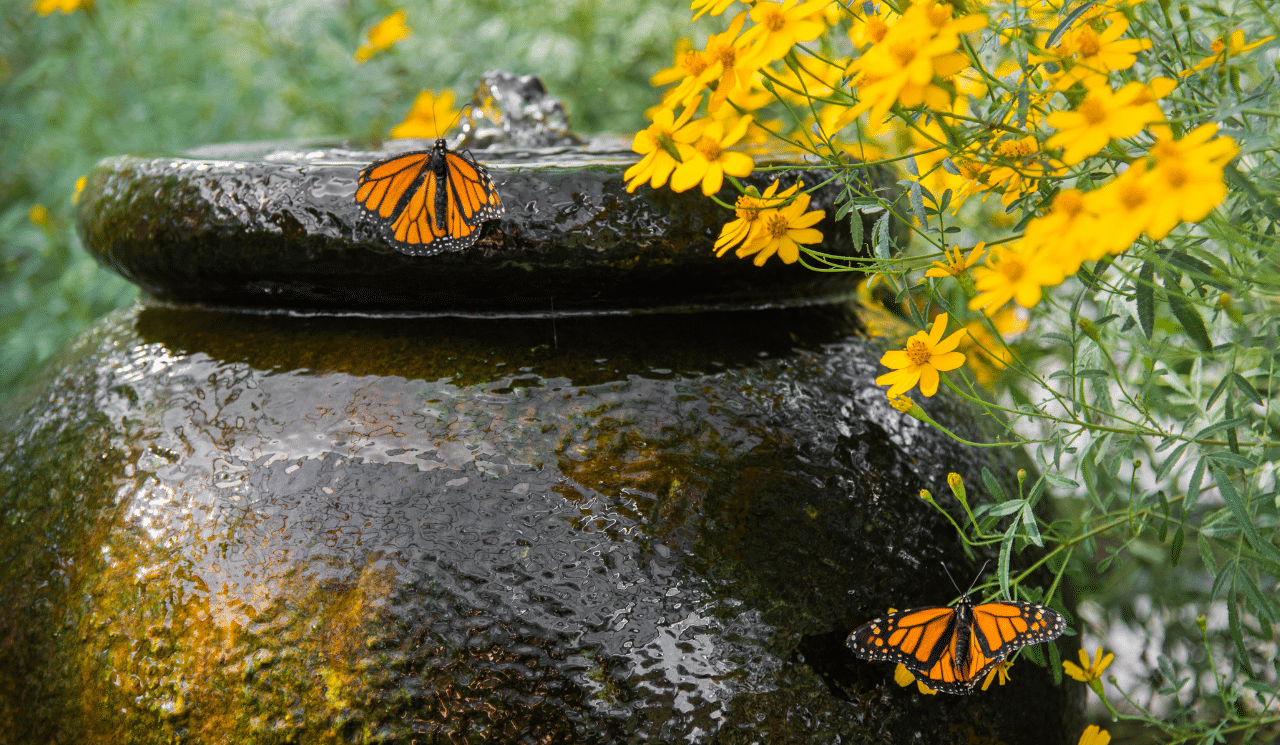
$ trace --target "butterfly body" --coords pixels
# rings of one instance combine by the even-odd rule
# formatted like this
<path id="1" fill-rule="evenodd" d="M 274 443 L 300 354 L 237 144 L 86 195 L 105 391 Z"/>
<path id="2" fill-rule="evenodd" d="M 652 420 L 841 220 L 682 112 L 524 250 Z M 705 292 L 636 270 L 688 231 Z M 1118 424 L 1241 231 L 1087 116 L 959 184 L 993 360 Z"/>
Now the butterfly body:
<path id="1" fill-rule="evenodd" d="M 864 624 L 850 633 L 847 643 L 856 656 L 869 660 L 901 663 L 923 684 L 935 690 L 956 694 L 966 694 L 998 664 L 1017 648 L 1054 640 L 1066 629 L 1065 621 L 1060 614 L 1044 606 L 1028 602 L 999 601 L 974 605 L 967 594 L 954 606 L 933 606 L 892 613 Z"/>
<path id="2" fill-rule="evenodd" d="M 489 174 L 469 153 L 449 150 L 445 139 L 439 138 L 431 150 L 406 152 L 371 164 L 359 173 L 355 199 L 378 224 L 389 243 L 399 251 L 414 255 L 427 255 L 471 247 L 479 236 L 479 226 L 485 221 L 500 217 L 505 211 Z"/>

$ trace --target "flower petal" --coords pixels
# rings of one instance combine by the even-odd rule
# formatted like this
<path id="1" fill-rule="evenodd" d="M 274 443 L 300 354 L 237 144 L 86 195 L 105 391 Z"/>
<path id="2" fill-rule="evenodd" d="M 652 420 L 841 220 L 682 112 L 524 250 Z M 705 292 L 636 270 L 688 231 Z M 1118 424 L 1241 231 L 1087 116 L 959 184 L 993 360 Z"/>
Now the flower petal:
<path id="1" fill-rule="evenodd" d="M 966 360 L 966 356 L 962 353 L 958 352 L 951 352 L 939 355 L 935 354 L 930 360 L 929 364 L 939 371 L 948 371 L 958 368 L 964 364 Z"/>
<path id="2" fill-rule="evenodd" d="M 940 377 L 937 369 L 929 365 L 921 365 L 920 388 L 921 394 L 927 397 L 934 395 L 937 391 Z"/>

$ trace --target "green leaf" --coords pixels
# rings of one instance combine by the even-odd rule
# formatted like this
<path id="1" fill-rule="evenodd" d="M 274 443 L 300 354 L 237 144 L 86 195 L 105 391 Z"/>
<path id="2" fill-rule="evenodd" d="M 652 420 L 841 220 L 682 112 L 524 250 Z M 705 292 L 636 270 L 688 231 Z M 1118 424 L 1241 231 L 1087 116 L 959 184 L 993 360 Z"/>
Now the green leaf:
<path id="1" fill-rule="evenodd" d="M 1183 508 L 1184 513 L 1190 512 L 1194 506 L 1199 494 L 1201 490 L 1201 485 L 1208 461 L 1203 455 L 1199 460 L 1193 472 L 1187 488 L 1187 493 L 1184 499 Z"/>
<path id="2" fill-rule="evenodd" d="M 997 502 L 1002 502 L 1006 501 L 1005 495 L 999 483 L 989 469 L 984 467 L 981 472 L 981 477 L 991 497 Z"/>
<path id="3" fill-rule="evenodd" d="M 1062 665 L 1056 644 L 1049 642 L 1048 645 L 1049 667 L 1053 674 L 1054 680 L 1054 685 L 1062 685 Z"/>
<path id="4" fill-rule="evenodd" d="M 1044 478 L 1055 486 L 1060 488 L 1071 489 L 1076 489 L 1080 488 L 1080 484 L 1075 481 L 1052 472 L 1044 472 Z"/>
<path id="5" fill-rule="evenodd" d="M 1170 507 L 1169 502 L 1163 490 L 1158 493 L 1161 509 L 1163 514 L 1163 518 L 1158 535 L 1158 540 L 1162 543 L 1167 539 L 1167 529 L 1170 512 Z"/>
<path id="6" fill-rule="evenodd" d="M 1018 528 L 1018 523 L 1014 522 L 1005 533 L 1001 545 L 998 560 L 998 576 L 1002 597 L 1007 600 L 1011 598 L 1009 588 L 1009 561 L 1014 538 Z"/>
<path id="7" fill-rule="evenodd" d="M 1232 379 L 1237 390 L 1251 400 L 1254 404 L 1263 405 L 1263 400 L 1254 386 L 1246 379 L 1238 373 L 1232 372 L 1228 378 Z"/>
<path id="8" fill-rule="evenodd" d="M 1190 443 L 1183 443 L 1170 454 L 1163 462 L 1158 469 L 1156 475 L 1156 480 L 1159 481 L 1164 479 L 1172 468 L 1180 459 L 1185 450 L 1189 447 Z"/>
<path id="9" fill-rule="evenodd" d="M 1208 400 L 1204 406 L 1205 410 L 1211 409 L 1219 396 L 1225 391 L 1230 380 L 1230 376 L 1226 376 L 1218 383 Z"/>
<path id="10" fill-rule="evenodd" d="M 1216 573 L 1216 563 L 1213 557 L 1212 546 L 1208 538 L 1202 533 L 1197 536 L 1197 546 L 1203 563 L 1211 574 Z"/>
<path id="11" fill-rule="evenodd" d="M 1254 672 L 1249 662 L 1249 656 L 1244 643 L 1243 632 L 1238 605 L 1237 588 L 1236 583 L 1233 578 L 1228 591 L 1227 603 L 1229 632 L 1236 650 L 1237 662 L 1245 671 L 1250 678 L 1256 677 Z"/>
<path id="12" fill-rule="evenodd" d="M 1038 547 L 1043 547 L 1044 545 L 1041 535 L 1039 531 L 1035 515 L 1030 504 L 1025 504 L 1021 512 L 1022 523 L 1027 535 L 1034 545 Z"/>
<path id="13" fill-rule="evenodd" d="M 878 219 L 873 228 L 873 234 L 875 245 L 875 249 L 877 257 L 883 260 L 889 260 L 891 257 L 891 239 L 889 225 L 889 221 L 892 214 L 889 210 L 885 210 L 884 214 Z"/>
<path id="14" fill-rule="evenodd" d="M 1139 272 L 1138 282 L 1135 283 L 1136 302 L 1139 322 L 1146 338 L 1151 340 L 1154 329 L 1154 265 L 1149 261 L 1145 261 Z"/>
<path id="15" fill-rule="evenodd" d="M 855 212 L 850 219 L 850 231 L 852 243 L 855 250 L 860 250 L 863 244 L 864 236 L 864 228 L 860 212 Z"/>
<path id="16" fill-rule="evenodd" d="M 1182 551 L 1184 546 L 1185 536 L 1184 528 L 1180 525 L 1174 535 L 1170 550 L 1171 566 L 1175 567 L 1178 565 Z"/>
<path id="17" fill-rule="evenodd" d="M 1244 594 L 1245 598 L 1254 608 L 1260 618 L 1272 623 L 1280 622 L 1280 608 L 1274 599 L 1261 592 L 1250 576 L 1246 573 L 1237 574 L 1237 580 Z"/>
<path id="18" fill-rule="evenodd" d="M 1253 549 L 1273 561 L 1280 562 L 1280 552 L 1270 541 L 1264 540 L 1258 532 L 1252 516 L 1249 512 L 1246 498 L 1238 491 L 1227 473 L 1211 465 L 1212 472 L 1221 495 L 1235 517 L 1248 542 Z"/>
<path id="19" fill-rule="evenodd" d="M 1245 418 L 1236 417 L 1218 422 L 1201 430 L 1194 435 L 1194 439 L 1199 439 L 1208 437 L 1209 435 L 1223 430 L 1240 426 L 1247 424 L 1248 420 Z"/>
<path id="20" fill-rule="evenodd" d="M 1226 451 L 1216 451 L 1205 455 L 1214 463 L 1223 466 L 1233 467 L 1246 470 L 1256 467 L 1256 463 L 1249 458 Z"/>
<path id="21" fill-rule="evenodd" d="M 999 517 L 1007 516 L 1021 510 L 1028 505 L 1025 499 L 1018 499 L 1001 503 L 992 507 L 988 513 L 994 516 Z"/>
<path id="22" fill-rule="evenodd" d="M 1188 337 L 1204 351 L 1212 350 L 1213 345 L 1199 311 L 1187 296 L 1182 292 L 1180 287 L 1173 277 L 1166 277 L 1166 293 L 1169 305 Z"/>
<path id="23" fill-rule="evenodd" d="M 928 222 L 924 209 L 921 187 L 918 181 L 912 181 L 909 190 L 909 197 L 913 212 L 917 220 L 922 227 L 927 228 Z"/>

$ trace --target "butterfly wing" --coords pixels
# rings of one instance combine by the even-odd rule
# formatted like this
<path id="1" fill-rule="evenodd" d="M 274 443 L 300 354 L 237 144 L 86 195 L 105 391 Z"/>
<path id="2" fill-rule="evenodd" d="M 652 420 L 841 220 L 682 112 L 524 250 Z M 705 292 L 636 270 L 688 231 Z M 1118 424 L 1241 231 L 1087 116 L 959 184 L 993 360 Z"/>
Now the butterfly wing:
<path id="1" fill-rule="evenodd" d="M 446 151 L 445 156 L 447 177 L 449 189 L 449 214 L 446 219 L 449 226 L 459 225 L 476 226 L 485 221 L 501 216 L 505 211 L 488 172 L 467 153 Z"/>
<path id="2" fill-rule="evenodd" d="M 362 171 L 357 182 L 356 201 L 374 216 L 388 241 L 399 251 L 414 255 L 428 255 L 467 248 L 478 239 L 478 225 L 505 213 L 489 174 L 468 155 L 450 152 L 441 145 L 436 150 L 414 151 L 373 163 Z M 445 214 L 436 215 L 442 205 Z"/>
<path id="3" fill-rule="evenodd" d="M 361 171 L 357 180 L 356 201 L 369 211 L 386 220 L 391 219 L 401 207 L 424 171 L 430 173 L 429 165 L 432 150 L 403 153 L 391 158 L 373 163 Z"/>
<path id="4" fill-rule="evenodd" d="M 848 645 L 855 655 L 863 659 L 901 663 L 914 672 L 927 671 L 933 668 L 945 654 L 953 654 L 954 627 L 956 615 L 952 607 L 939 606 L 908 610 L 872 620 L 852 631 L 847 640 Z"/>
<path id="5" fill-rule="evenodd" d="M 1034 603 L 1015 601 L 998 601 L 978 605 L 973 608 L 973 633 L 976 643 L 986 657 L 996 660 L 1001 659 L 1018 648 L 1053 640 L 1062 634 L 1066 627 L 1066 622 L 1062 615 L 1044 606 Z"/>

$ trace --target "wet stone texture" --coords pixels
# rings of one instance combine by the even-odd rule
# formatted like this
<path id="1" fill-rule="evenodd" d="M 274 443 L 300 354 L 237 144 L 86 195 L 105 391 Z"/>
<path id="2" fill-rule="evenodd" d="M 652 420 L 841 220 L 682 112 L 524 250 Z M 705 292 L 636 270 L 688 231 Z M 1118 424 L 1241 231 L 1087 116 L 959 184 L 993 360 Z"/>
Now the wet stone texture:
<path id="1" fill-rule="evenodd" d="M 489 169 L 507 212 L 502 218 L 483 224 L 481 238 L 469 249 L 423 257 L 400 254 L 381 239 L 375 225 L 353 199 L 359 170 L 398 151 L 430 148 L 428 141 L 396 140 L 380 151 L 364 151 L 337 142 L 210 146 L 173 158 L 120 157 L 104 160 L 91 173 L 79 203 L 79 232 L 86 247 L 98 260 L 141 286 L 153 298 L 172 303 L 224 307 L 370 312 L 499 314 L 504 313 L 629 311 L 794 304 L 848 295 L 857 279 L 855 274 L 818 273 L 776 261 L 767 272 L 733 256 L 717 259 L 710 248 L 730 214 L 695 190 L 681 194 L 644 187 L 628 194 L 622 175 L 637 159 L 623 140 L 597 139 L 585 145 L 535 149 L 496 146 L 472 153 Z M 821 250 L 834 255 L 856 255 L 847 221 L 834 221 L 835 184 L 816 192 L 810 206 L 829 215 L 816 226 L 827 238 Z M 811 185 L 830 179 L 830 173 L 797 165 L 793 154 L 789 161 L 759 157 L 758 167 L 791 164 L 780 171 L 756 174 L 745 180 L 761 190 L 778 177 L 786 187 L 799 179 Z M 873 169 L 864 176 L 888 193 L 889 177 Z M 879 214 L 861 215 L 867 237 Z M 737 197 L 727 187 L 719 196 L 730 203 Z"/>
<path id="2" fill-rule="evenodd" d="M 948 602 L 955 595 L 938 562 L 965 579 L 977 573 L 949 525 L 914 496 L 925 485 L 942 496 L 950 469 L 974 478 L 983 461 L 891 409 L 873 381 L 879 352 L 839 307 L 616 318 L 382 320 L 243 315 L 141 306 L 103 319 L 0 417 L 0 726 L 14 743 L 1065 743 L 1079 728 L 1080 692 L 1023 659 L 1010 685 L 970 696 L 925 696 L 893 683 L 893 666 L 856 661 L 843 644 L 849 630 L 888 608 Z M 968 432 L 964 416 L 933 400 L 929 410 L 942 423 Z"/>

